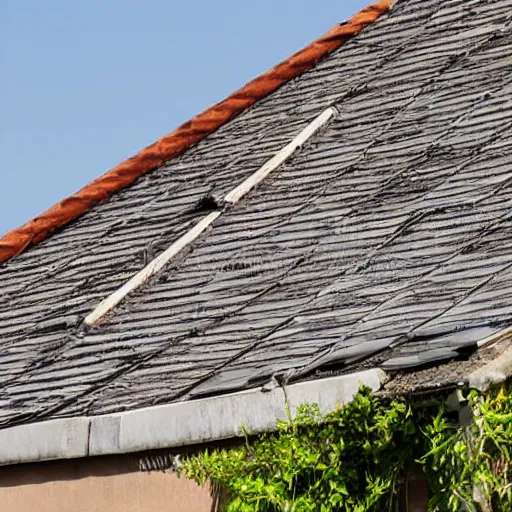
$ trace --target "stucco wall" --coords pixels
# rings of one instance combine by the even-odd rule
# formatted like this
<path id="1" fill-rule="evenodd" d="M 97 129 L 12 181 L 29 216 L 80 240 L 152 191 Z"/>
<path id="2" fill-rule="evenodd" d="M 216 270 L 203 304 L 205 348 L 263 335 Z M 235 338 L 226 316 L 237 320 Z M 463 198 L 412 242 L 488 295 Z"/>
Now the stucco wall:
<path id="1" fill-rule="evenodd" d="M 0 467 L 0 512 L 7 512 L 193 512 L 211 512 L 213 500 L 207 487 L 202 488 L 191 482 L 168 472 L 139 472 L 137 457 L 124 456 L 120 457 L 108 457 Z"/>

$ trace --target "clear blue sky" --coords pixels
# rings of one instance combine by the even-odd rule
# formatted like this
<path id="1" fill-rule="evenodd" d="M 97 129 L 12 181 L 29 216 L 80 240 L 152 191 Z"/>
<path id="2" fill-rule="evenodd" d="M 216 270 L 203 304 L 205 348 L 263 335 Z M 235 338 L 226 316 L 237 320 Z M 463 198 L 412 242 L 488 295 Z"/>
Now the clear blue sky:
<path id="1" fill-rule="evenodd" d="M 0 235 L 33 217 L 213 103 L 219 100 L 368 4 L 369 0 L 327 0 L 321 1 L 261 0 L 254 2 L 227 0 L 145 0 L 97 0 L 81 1 L 59 0 L 0 0 L 0 119 L 1 180 L 0 185 Z"/>

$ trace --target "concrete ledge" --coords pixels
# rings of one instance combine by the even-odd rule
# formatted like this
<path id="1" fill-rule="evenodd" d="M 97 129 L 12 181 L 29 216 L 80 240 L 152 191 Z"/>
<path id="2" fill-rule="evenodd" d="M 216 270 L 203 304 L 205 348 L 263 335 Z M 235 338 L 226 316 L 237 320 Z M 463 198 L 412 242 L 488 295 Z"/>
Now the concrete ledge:
<path id="1" fill-rule="evenodd" d="M 243 424 L 252 432 L 257 433 L 273 429 L 277 418 L 286 419 L 284 393 L 280 387 L 269 393 L 263 393 L 259 390 L 250 391 L 210 398 L 155 407 L 133 411 L 122 415 L 118 442 L 121 452 L 128 452 L 191 445 L 243 435 L 241 428 Z M 111 453 L 112 446 L 106 453 Z M 93 418 L 93 429 L 96 424 Z"/>
<path id="2" fill-rule="evenodd" d="M 470 386 L 482 392 L 486 391 L 493 385 L 501 384 L 507 380 L 512 376 L 512 348 L 507 350 L 493 361 L 490 363 L 475 371 L 469 376 L 468 383 Z"/>
<path id="3" fill-rule="evenodd" d="M 0 465 L 7 465 L 28 462 L 66 458 L 73 458 L 84 457 L 88 455 L 88 444 L 90 421 L 86 418 L 73 418 L 69 419 L 62 419 L 8 428 L 0 431 Z"/>
<path id="4" fill-rule="evenodd" d="M 287 400 L 292 416 L 296 414 L 297 407 L 304 403 L 317 403 L 322 413 L 326 413 L 352 400 L 362 382 L 376 392 L 387 379 L 383 371 L 375 369 L 339 377 L 305 382 L 286 387 L 286 393 L 280 386 L 266 393 L 258 389 L 204 399 L 177 403 L 110 415 L 54 420 L 0 430 L 0 465 L 4 465 L 60 459 L 67 459 L 98 455 L 109 455 L 192 445 L 243 436 L 242 425 L 254 434 L 274 430 L 277 420 L 287 420 Z"/>
<path id="5" fill-rule="evenodd" d="M 286 388 L 286 393 L 291 414 L 294 418 L 298 407 L 304 403 L 317 404 L 322 415 L 332 411 L 338 406 L 342 406 L 353 399 L 357 393 L 362 382 L 374 391 L 378 391 L 387 380 L 385 372 L 379 369 L 376 369 L 334 378 L 310 381 L 293 385 Z"/>

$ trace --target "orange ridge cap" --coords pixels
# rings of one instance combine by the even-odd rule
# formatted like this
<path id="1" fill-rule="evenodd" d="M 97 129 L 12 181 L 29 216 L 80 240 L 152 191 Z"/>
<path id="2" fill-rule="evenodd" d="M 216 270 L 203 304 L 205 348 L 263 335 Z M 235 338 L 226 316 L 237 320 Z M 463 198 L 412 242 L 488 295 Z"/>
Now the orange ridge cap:
<path id="1" fill-rule="evenodd" d="M 40 215 L 4 235 L 0 240 L 0 264 L 16 256 L 45 239 L 53 232 L 77 218 L 98 203 L 132 183 L 141 176 L 178 156 L 254 104 L 303 72 L 312 68 L 321 60 L 378 18 L 392 6 L 394 0 L 382 0 L 367 7 L 352 17 L 347 23 L 335 26 L 328 33 L 268 71 L 253 80 L 221 102 L 209 108 L 125 161 L 119 164 L 75 193 L 51 207 Z"/>

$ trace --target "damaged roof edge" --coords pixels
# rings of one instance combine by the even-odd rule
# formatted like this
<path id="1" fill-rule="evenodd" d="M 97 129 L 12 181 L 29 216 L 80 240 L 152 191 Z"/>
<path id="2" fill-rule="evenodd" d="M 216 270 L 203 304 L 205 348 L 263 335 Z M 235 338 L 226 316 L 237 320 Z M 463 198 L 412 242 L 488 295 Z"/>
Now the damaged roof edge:
<path id="1" fill-rule="evenodd" d="M 383 370 L 374 369 L 343 376 L 305 382 L 265 392 L 259 389 L 187 402 L 182 402 L 109 415 L 59 419 L 8 428 L 0 430 L 0 466 L 49 460 L 80 458 L 91 456 L 111 455 L 193 445 L 243 436 L 242 425 L 254 434 L 274 430 L 278 420 L 287 420 L 287 406 L 293 418 L 299 405 L 306 403 L 317 404 L 324 414 L 352 400 L 362 383 L 376 392 L 385 384 L 387 377 Z"/>
<path id="2" fill-rule="evenodd" d="M 228 98 L 213 106 L 130 158 L 121 163 L 83 188 L 25 224 L 7 233 L 0 240 L 0 264 L 7 261 L 47 238 L 50 234 L 82 215 L 98 203 L 127 186 L 146 173 L 183 153 L 188 149 L 246 110 L 251 106 L 297 76 L 312 68 L 320 61 L 381 16 L 393 6 L 393 0 L 382 0 L 358 12 L 346 23 L 334 27 L 325 35 L 232 94 Z"/>
<path id="3" fill-rule="evenodd" d="M 495 360 L 471 373 L 467 381 L 469 386 L 482 392 L 486 392 L 491 386 L 502 384 L 512 376 L 512 348 L 509 349 L 495 359 Z M 510 329 L 508 335 L 510 338 Z"/>

